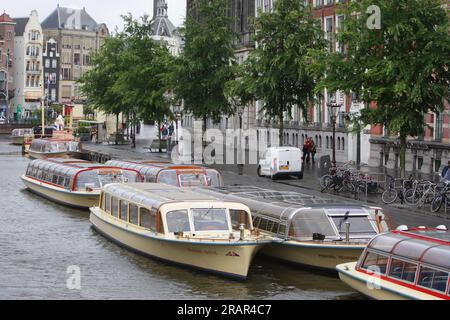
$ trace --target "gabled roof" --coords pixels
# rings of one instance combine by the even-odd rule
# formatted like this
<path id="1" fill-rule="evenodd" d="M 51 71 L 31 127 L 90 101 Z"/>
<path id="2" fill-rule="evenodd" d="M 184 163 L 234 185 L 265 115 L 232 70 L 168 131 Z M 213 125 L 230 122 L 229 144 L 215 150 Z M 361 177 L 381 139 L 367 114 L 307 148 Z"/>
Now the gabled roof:
<path id="1" fill-rule="evenodd" d="M 66 29 L 70 30 L 75 29 L 80 30 L 93 31 L 93 32 L 97 31 L 100 25 L 87 13 L 85 9 L 77 9 L 62 7 L 58 6 L 42 23 L 42 29 Z"/>
<path id="2" fill-rule="evenodd" d="M 152 24 L 152 32 L 154 36 L 169 37 L 173 37 L 174 33 L 176 29 L 172 22 L 168 18 L 167 9 L 168 11 L 168 6 L 165 0 L 154 0 L 154 14 Z"/>
<path id="3" fill-rule="evenodd" d="M 1 15 L 0 16 L 0 23 L 14 23 L 14 20 L 12 19 L 11 18 L 8 14 L 4 13 Z"/>
<path id="4" fill-rule="evenodd" d="M 29 17 L 24 17 L 26 18 L 15 18 L 13 19 L 16 24 L 15 29 L 15 36 L 18 37 L 23 36 L 26 26 L 27 25 L 29 21 Z"/>

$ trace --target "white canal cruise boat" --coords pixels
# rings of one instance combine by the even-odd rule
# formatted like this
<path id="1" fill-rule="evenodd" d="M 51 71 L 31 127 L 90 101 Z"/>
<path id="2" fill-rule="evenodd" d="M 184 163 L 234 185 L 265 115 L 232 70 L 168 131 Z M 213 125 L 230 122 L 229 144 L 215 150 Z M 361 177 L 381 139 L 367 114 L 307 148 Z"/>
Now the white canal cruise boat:
<path id="1" fill-rule="evenodd" d="M 379 300 L 450 300 L 450 233 L 445 226 L 440 226 L 435 229 L 420 228 L 409 230 L 404 225 L 397 230 L 391 233 L 381 235 L 372 240 L 358 262 L 347 263 L 337 266 L 337 270 L 342 281 L 368 297 Z"/>
<path id="2" fill-rule="evenodd" d="M 217 170 L 200 166 L 190 165 L 175 165 L 171 163 L 167 163 L 146 161 L 134 161 L 110 160 L 105 164 L 110 165 L 133 169 L 139 171 L 144 178 L 145 182 L 154 183 L 162 183 L 179 187 L 219 187 L 224 185 L 222 175 Z"/>
<path id="3" fill-rule="evenodd" d="M 234 201 L 242 203 L 248 206 L 252 212 L 254 228 L 260 229 L 263 233 L 281 240 L 265 247 L 261 253 L 276 259 L 316 269 L 322 269 L 335 272 L 336 265 L 357 260 L 371 239 L 381 233 L 387 232 L 392 228 L 388 218 L 381 208 L 369 207 L 352 204 L 337 204 L 336 201 L 323 199 L 294 192 L 283 192 L 263 189 L 256 187 L 235 186 L 231 187 L 197 189 L 201 192 L 223 198 L 228 201 Z"/>
<path id="4" fill-rule="evenodd" d="M 23 145 L 24 141 L 24 137 L 27 135 L 33 135 L 33 129 L 15 129 L 12 131 L 11 138 L 11 143 L 14 145 Z"/>
<path id="5" fill-rule="evenodd" d="M 28 166 L 26 174 L 22 176 L 22 180 L 26 187 L 33 192 L 41 196 L 61 204 L 83 209 L 87 209 L 98 204 L 101 187 L 109 183 L 130 182 L 141 182 L 142 178 L 139 173 L 131 169 L 109 166 L 73 159 L 49 159 L 47 160 L 34 160 Z"/>
<path id="6" fill-rule="evenodd" d="M 59 158 L 81 158 L 83 155 L 83 151 L 81 143 L 77 141 L 68 139 L 54 139 L 51 138 L 47 139 L 36 139 L 32 141 L 28 151 L 29 157 L 36 159 Z"/>
<path id="7" fill-rule="evenodd" d="M 269 237 L 260 235 L 253 227 L 250 209 L 241 203 L 221 200 L 186 188 L 180 188 L 162 184 L 142 183 L 138 184 L 110 184 L 103 188 L 100 207 L 91 208 L 90 222 L 97 231 L 118 244 L 144 255 L 170 262 L 238 279 L 246 279 L 253 258 L 262 246 L 272 241 Z"/>

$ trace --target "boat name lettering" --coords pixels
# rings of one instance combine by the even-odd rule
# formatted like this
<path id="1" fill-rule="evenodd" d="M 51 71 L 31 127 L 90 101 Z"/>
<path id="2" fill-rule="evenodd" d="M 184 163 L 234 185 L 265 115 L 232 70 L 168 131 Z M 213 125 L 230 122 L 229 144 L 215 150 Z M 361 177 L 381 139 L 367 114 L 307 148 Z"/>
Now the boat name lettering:
<path id="1" fill-rule="evenodd" d="M 217 255 L 217 252 L 215 251 L 202 250 L 196 249 L 191 249 L 191 248 L 187 250 L 190 252 L 200 254 L 213 255 Z"/>

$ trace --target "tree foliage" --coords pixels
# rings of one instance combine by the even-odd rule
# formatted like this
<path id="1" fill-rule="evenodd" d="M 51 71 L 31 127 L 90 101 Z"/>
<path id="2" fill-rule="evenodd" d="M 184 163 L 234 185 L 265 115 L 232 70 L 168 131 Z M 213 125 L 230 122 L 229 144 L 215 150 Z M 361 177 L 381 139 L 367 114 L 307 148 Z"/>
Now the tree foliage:
<path id="1" fill-rule="evenodd" d="M 257 46 L 248 59 L 241 68 L 238 80 L 229 84 L 228 88 L 230 95 L 239 97 L 244 104 L 254 100 L 259 100 L 263 102 L 263 112 L 270 118 L 280 120 L 280 146 L 283 142 L 283 123 L 286 117 L 291 118 L 291 111 L 293 106 L 299 106 L 306 119 L 308 105 L 314 101 L 314 90 L 316 82 L 315 76 L 308 67 L 311 62 L 308 56 L 308 52 L 313 49 L 319 51 L 324 50 L 326 45 L 319 21 L 314 18 L 312 8 L 301 0 L 280 0 L 276 2 L 274 12 L 260 13 L 255 22 L 256 37 Z"/>
<path id="2" fill-rule="evenodd" d="M 163 43 L 159 43 L 152 39 L 152 22 L 147 15 L 136 20 L 129 14 L 128 16 L 123 16 L 125 23 L 125 29 L 114 37 L 108 38 L 98 54 L 93 57 L 95 68 L 85 74 L 80 82 L 82 91 L 86 97 L 89 104 L 107 113 L 116 114 L 124 113 L 135 123 L 141 120 L 147 121 L 155 120 L 160 123 L 167 117 L 171 115 L 170 100 L 167 94 L 169 87 L 168 75 L 172 67 L 172 57 Z"/>
<path id="3" fill-rule="evenodd" d="M 192 113 L 196 118 L 210 118 L 217 122 L 223 114 L 231 114 L 235 112 L 233 104 L 228 100 L 224 93 L 225 84 L 235 78 L 235 59 L 233 46 L 237 36 L 229 30 L 233 20 L 227 14 L 227 0 L 198 0 L 196 9 L 199 19 L 197 20 L 188 13 L 184 28 L 182 28 L 181 33 L 185 43 L 184 53 L 176 61 L 172 79 L 175 95 L 178 100 L 184 100 L 185 110 Z"/>
<path id="4" fill-rule="evenodd" d="M 317 63 L 313 65 L 314 72 L 325 76 L 320 82 L 317 89 L 342 90 L 348 93 L 355 92 L 359 100 L 371 106 L 363 110 L 353 120 L 366 125 L 376 124 L 385 125 L 393 132 L 399 133 L 401 149 L 401 167 L 404 174 L 407 137 L 420 135 L 425 128 L 424 115 L 428 112 L 442 112 L 444 100 L 449 98 L 449 77 L 450 55 L 449 22 L 447 13 L 441 0 L 363 0 L 351 2 L 341 8 L 346 17 L 343 30 L 338 34 L 338 40 L 345 43 L 346 53 L 314 54 Z M 367 22 L 370 17 L 366 12 L 370 5 L 377 5 L 381 10 L 381 29 L 368 28 Z"/>

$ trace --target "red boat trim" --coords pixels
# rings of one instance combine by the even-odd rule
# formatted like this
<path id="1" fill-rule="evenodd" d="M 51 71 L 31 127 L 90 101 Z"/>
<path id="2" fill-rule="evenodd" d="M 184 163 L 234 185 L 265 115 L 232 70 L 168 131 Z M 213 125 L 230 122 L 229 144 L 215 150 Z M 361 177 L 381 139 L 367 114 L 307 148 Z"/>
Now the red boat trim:
<path id="1" fill-rule="evenodd" d="M 377 274 L 367 272 L 366 270 L 358 268 L 356 271 L 373 277 L 378 277 L 383 280 L 403 287 L 423 293 L 442 299 L 446 300 L 450 300 L 450 297 L 447 295 L 438 293 L 422 287 L 416 286 L 418 285 L 411 284 L 401 281 L 385 276 Z"/>
<path id="2" fill-rule="evenodd" d="M 450 245 L 450 241 L 447 241 L 434 238 L 425 236 L 424 235 L 414 234 L 407 231 L 394 231 L 391 233 L 397 234 L 416 239 L 432 242 L 438 243 L 442 245 Z M 413 229 L 409 231 L 438 231 L 435 229 Z"/>

